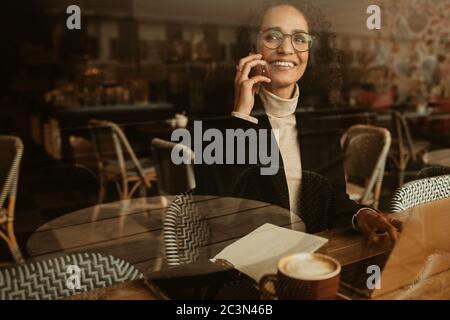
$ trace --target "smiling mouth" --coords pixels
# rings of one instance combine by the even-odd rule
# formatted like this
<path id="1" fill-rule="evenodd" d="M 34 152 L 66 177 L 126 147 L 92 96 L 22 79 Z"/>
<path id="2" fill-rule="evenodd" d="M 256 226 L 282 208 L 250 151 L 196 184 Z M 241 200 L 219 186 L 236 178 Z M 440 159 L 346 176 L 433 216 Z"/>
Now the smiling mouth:
<path id="1" fill-rule="evenodd" d="M 296 63 L 288 61 L 281 61 L 277 60 L 270 63 L 270 65 L 274 66 L 275 67 L 282 69 L 293 69 L 296 65 Z"/>

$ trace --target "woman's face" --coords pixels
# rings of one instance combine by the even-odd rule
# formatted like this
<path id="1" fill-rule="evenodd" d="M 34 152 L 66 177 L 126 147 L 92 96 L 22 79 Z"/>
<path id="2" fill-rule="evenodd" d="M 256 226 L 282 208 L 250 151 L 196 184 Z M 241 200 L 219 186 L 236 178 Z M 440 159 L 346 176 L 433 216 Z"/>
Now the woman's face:
<path id="1" fill-rule="evenodd" d="M 303 76 L 308 62 L 309 52 L 299 52 L 294 49 L 290 37 L 285 37 L 282 44 L 276 49 L 270 49 L 266 47 L 258 42 L 258 52 L 262 54 L 262 59 L 268 63 L 266 67 L 268 75 L 272 80 L 270 86 L 275 89 L 292 86 Z M 285 34 L 291 34 L 298 31 L 309 32 L 308 24 L 302 13 L 292 6 L 286 5 L 279 5 L 271 8 L 265 12 L 260 30 L 264 31 L 270 29 L 276 29 Z M 281 61 L 289 63 L 280 64 Z"/>

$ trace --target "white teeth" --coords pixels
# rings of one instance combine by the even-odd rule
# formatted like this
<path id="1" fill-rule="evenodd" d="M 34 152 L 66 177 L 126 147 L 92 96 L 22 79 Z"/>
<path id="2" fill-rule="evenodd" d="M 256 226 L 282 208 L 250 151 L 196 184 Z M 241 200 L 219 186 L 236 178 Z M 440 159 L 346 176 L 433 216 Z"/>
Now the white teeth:
<path id="1" fill-rule="evenodd" d="M 271 63 L 272 65 L 277 66 L 288 67 L 293 68 L 294 66 L 295 65 L 291 62 L 281 61 L 275 61 Z"/>

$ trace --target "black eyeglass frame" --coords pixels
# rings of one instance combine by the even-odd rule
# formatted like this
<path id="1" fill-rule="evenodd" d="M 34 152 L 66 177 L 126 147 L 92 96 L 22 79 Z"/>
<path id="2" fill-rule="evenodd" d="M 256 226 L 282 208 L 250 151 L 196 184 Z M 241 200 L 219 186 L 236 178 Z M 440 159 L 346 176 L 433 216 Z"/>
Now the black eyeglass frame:
<path id="1" fill-rule="evenodd" d="M 276 32 L 280 33 L 283 37 L 278 46 L 274 48 L 270 47 L 263 43 L 264 46 L 269 49 L 278 49 L 284 42 L 286 37 L 290 37 L 292 47 L 293 47 L 295 51 L 300 52 L 305 52 L 310 51 L 313 46 L 315 42 L 316 38 L 315 36 L 309 33 L 302 31 L 297 32 L 290 34 L 286 34 L 282 32 L 279 30 L 273 30 L 270 29 L 266 30 L 261 30 L 258 32 L 258 36 L 268 32 L 270 31 L 272 32 Z M 298 34 L 304 34 L 310 37 L 311 40 L 307 50 L 297 50 L 293 42 L 293 36 Z M 260 41 L 264 42 L 263 40 L 258 39 L 258 41 Z"/>

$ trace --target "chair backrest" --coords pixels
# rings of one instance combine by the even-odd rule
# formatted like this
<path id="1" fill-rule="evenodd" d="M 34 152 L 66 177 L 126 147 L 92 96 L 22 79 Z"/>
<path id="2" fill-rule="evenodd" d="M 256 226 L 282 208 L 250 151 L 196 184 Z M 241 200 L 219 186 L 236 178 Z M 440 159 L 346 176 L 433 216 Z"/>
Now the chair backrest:
<path id="1" fill-rule="evenodd" d="M 393 129 L 394 138 L 398 140 L 398 147 L 401 148 L 399 155 L 400 157 L 404 147 L 406 147 L 409 154 L 412 160 L 415 161 L 416 159 L 416 155 L 413 149 L 413 142 L 412 138 L 407 121 L 404 115 L 400 112 L 395 110 L 391 110 L 391 116 L 393 125 Z"/>
<path id="2" fill-rule="evenodd" d="M 377 183 L 377 189 L 381 187 L 385 166 L 386 160 L 391 143 L 391 137 L 389 131 L 383 128 L 366 125 L 356 125 L 349 128 L 343 135 L 341 139 L 341 143 L 343 148 L 344 158 L 344 165 L 347 181 L 360 185 L 365 186 L 365 192 L 361 199 L 362 204 L 366 201 Z"/>
<path id="3" fill-rule="evenodd" d="M 98 168 L 96 152 L 92 143 L 92 142 L 80 136 L 71 135 L 69 138 L 70 145 L 72 149 L 73 159 L 73 163 L 86 167 L 95 171 L 97 171 Z"/>
<path id="4" fill-rule="evenodd" d="M 442 176 L 439 176 L 417 180 L 409 182 L 397 189 L 391 201 L 391 212 L 397 212 L 414 207 L 418 205 L 450 197 L 450 175 L 446 175 Z"/>
<path id="5" fill-rule="evenodd" d="M 23 153 L 23 144 L 20 138 L 13 136 L 0 136 L 0 207 L 0 211 L 4 207 L 6 199 L 16 195 L 21 160 Z"/>
<path id="6" fill-rule="evenodd" d="M 158 187 L 161 194 L 170 194 L 174 195 L 191 190 L 195 188 L 195 180 L 193 160 L 194 160 L 194 154 L 192 150 L 186 146 L 163 140 L 158 138 L 154 138 L 151 143 L 152 156 L 155 164 L 157 175 Z M 175 164 L 172 160 L 172 153 L 179 155 L 185 160 L 180 164 Z"/>
<path id="7" fill-rule="evenodd" d="M 96 253 L 78 253 L 59 257 L 18 266 L 4 268 L 0 269 L 0 300 L 48 299 L 61 299 L 72 295 L 110 286 L 124 282 L 143 278 L 142 273 L 129 263 L 121 259 L 116 258 L 110 255 L 104 255 Z"/>
<path id="8" fill-rule="evenodd" d="M 199 259 L 202 253 L 201 248 L 209 243 L 210 231 L 207 221 L 202 216 L 201 212 L 199 212 L 193 200 L 191 191 L 176 196 L 170 204 L 166 212 L 164 220 L 164 242 L 166 259 L 168 267 L 173 267 L 194 262 Z M 205 251 L 206 258 L 209 252 Z"/>
<path id="9" fill-rule="evenodd" d="M 112 160 L 117 161 L 120 168 L 126 169 L 126 163 L 127 159 L 131 160 L 140 177 L 145 180 L 145 175 L 141 165 L 134 152 L 128 140 L 120 127 L 113 122 L 101 120 L 89 120 L 89 126 L 91 130 L 93 144 L 96 151 L 97 158 L 100 163 L 103 163 Z"/>
<path id="10" fill-rule="evenodd" d="M 416 176 L 416 180 L 421 179 L 433 177 L 445 175 L 450 175 L 450 169 L 449 167 L 437 166 L 430 166 L 421 169 Z"/>

